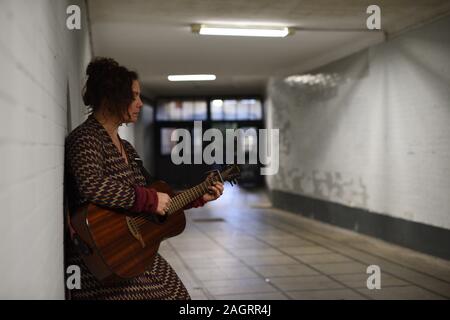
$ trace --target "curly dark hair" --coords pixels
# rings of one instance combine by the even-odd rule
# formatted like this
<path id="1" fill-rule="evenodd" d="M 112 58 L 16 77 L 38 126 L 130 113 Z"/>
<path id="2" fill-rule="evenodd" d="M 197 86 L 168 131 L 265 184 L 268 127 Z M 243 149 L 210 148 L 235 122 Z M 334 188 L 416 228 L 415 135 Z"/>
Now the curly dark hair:
<path id="1" fill-rule="evenodd" d="M 89 115 L 98 110 L 103 103 L 110 113 L 116 116 L 124 122 L 124 116 L 128 111 L 128 107 L 134 97 L 132 90 L 132 86 L 133 80 L 138 80 L 138 74 L 120 65 L 113 58 L 95 57 L 89 64 L 86 70 L 87 80 L 83 90 L 83 101 L 85 105 L 89 107 Z"/>

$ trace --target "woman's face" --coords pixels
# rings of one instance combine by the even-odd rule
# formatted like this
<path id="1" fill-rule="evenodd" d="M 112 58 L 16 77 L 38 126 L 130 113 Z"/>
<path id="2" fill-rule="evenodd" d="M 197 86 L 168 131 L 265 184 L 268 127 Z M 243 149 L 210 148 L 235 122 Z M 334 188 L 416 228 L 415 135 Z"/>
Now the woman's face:
<path id="1" fill-rule="evenodd" d="M 139 113 L 143 105 L 142 101 L 140 97 L 140 86 L 138 81 L 137 80 L 133 80 L 132 86 L 132 90 L 134 98 L 128 107 L 128 112 L 129 116 L 127 115 L 126 114 L 127 123 L 135 123 L 138 119 Z"/>

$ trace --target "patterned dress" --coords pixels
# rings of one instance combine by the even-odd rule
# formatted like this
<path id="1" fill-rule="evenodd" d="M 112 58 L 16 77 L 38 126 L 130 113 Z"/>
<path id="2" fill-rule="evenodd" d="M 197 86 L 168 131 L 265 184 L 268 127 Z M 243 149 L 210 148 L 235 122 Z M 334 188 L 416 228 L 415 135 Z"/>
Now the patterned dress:
<path id="1" fill-rule="evenodd" d="M 133 186 L 146 186 L 146 181 L 136 160 L 139 156 L 131 144 L 125 140 L 121 140 L 125 148 L 128 159 L 128 164 L 123 159 L 106 130 L 91 114 L 87 120 L 71 132 L 66 139 L 65 155 L 66 159 L 66 190 L 68 197 L 68 204 L 70 212 L 75 212 L 76 208 L 88 202 L 112 208 L 131 209 L 135 201 L 135 192 Z M 190 299 L 189 293 L 175 272 L 163 257 L 157 254 L 152 266 L 142 275 L 130 280 L 105 285 L 97 281 L 85 266 L 76 250 L 69 244 L 66 248 L 66 264 L 71 265 L 77 265 L 81 267 L 81 290 L 74 289 L 69 292 L 72 299 L 155 299 L 161 300 Z"/>

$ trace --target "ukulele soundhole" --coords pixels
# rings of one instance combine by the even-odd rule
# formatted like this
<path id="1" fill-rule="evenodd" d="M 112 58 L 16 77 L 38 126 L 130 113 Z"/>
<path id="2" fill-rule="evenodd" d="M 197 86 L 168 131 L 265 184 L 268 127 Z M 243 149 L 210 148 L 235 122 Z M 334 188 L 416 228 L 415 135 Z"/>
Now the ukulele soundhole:
<path id="1" fill-rule="evenodd" d="M 135 238 L 140 242 L 143 248 L 146 246 L 139 229 L 139 226 L 137 225 L 135 220 L 131 217 L 126 217 L 128 228 L 130 232 L 133 236 Z"/>

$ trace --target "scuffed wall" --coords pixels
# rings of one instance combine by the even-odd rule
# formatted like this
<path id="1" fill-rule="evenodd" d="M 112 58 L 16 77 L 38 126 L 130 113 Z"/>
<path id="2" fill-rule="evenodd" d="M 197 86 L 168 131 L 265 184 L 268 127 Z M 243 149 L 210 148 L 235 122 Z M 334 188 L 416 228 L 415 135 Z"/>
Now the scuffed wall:
<path id="1" fill-rule="evenodd" d="M 280 129 L 280 172 L 276 175 L 267 177 L 269 188 L 365 209 L 374 212 L 445 228 L 450 228 L 450 77 L 450 39 L 447 34 L 450 29 L 450 18 L 446 17 L 434 23 L 406 33 L 388 42 L 363 51 L 309 73 L 285 78 L 273 78 L 268 85 L 266 106 L 267 127 Z"/>

